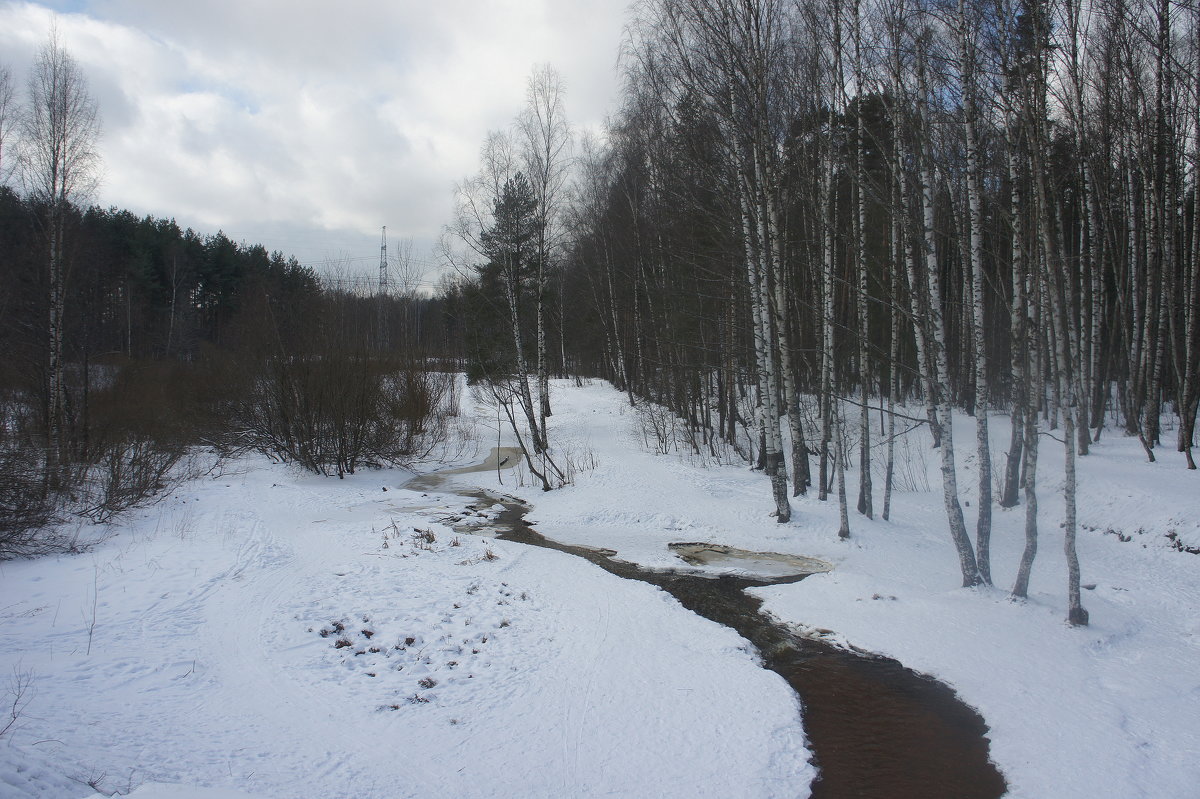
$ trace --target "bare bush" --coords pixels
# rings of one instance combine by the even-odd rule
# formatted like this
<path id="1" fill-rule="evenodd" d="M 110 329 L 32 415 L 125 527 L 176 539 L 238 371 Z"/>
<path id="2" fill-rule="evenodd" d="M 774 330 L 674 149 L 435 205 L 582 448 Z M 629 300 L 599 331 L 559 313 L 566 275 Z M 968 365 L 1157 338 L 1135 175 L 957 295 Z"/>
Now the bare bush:
<path id="1" fill-rule="evenodd" d="M 0 559 L 40 553 L 45 548 L 37 532 L 47 526 L 54 518 L 54 508 L 45 491 L 44 473 L 40 466 L 40 453 L 6 442 L 0 448 Z"/>
<path id="2" fill-rule="evenodd" d="M 80 509 L 81 514 L 104 523 L 120 512 L 149 503 L 160 497 L 168 487 L 195 475 L 195 470 L 182 463 L 188 451 L 179 445 L 164 445 L 146 436 L 113 443 L 106 447 L 99 460 L 88 472 L 87 494 Z"/>
<path id="3" fill-rule="evenodd" d="M 926 493 L 930 491 L 927 457 L 925 447 L 911 443 L 908 437 L 899 438 L 899 445 L 897 449 L 894 482 L 895 490 L 901 492 L 913 492 Z"/>
<path id="4" fill-rule="evenodd" d="M 648 401 L 644 401 L 635 406 L 634 411 L 643 446 L 657 455 L 667 455 L 676 454 L 695 465 L 728 464 L 749 460 L 747 453 L 737 441 L 726 437 L 698 420 L 685 418 L 667 406 Z"/>
<path id="5" fill-rule="evenodd" d="M 34 417 L 27 405 L 9 397 L 0 409 L 3 415 L 0 421 L 0 559 L 40 554 L 54 549 L 53 543 L 43 532 L 56 518 L 55 496 L 48 488 L 44 444 L 37 438 Z"/>
<path id="6" fill-rule="evenodd" d="M 126 361 L 107 371 L 103 382 L 90 390 L 86 435 L 77 447 L 77 488 L 72 491 L 71 510 L 95 521 L 104 522 L 123 511 L 153 502 L 169 488 L 197 474 L 189 453 L 209 423 L 198 401 L 197 384 L 201 378 L 194 366 L 162 361 Z"/>
<path id="7" fill-rule="evenodd" d="M 319 474 L 343 476 L 361 468 L 403 463 L 423 457 L 447 437 L 450 415 L 457 406 L 457 385 L 453 375 L 424 371 L 417 363 L 365 350 L 333 351 L 292 358 L 278 358 L 243 365 L 250 368 L 244 393 L 232 402 L 230 420 L 234 426 L 224 438 L 227 447 L 252 449 Z"/>
<path id="8" fill-rule="evenodd" d="M 77 549 L 77 538 L 61 533 L 60 524 L 74 515 L 105 522 L 121 511 L 153 501 L 172 485 L 195 474 L 188 452 L 198 439 L 202 416 L 197 412 L 194 368 L 179 364 L 127 361 L 67 370 L 69 407 L 66 444 L 55 458 L 48 458 L 44 416 L 37 411 L 40 401 L 32 392 L 11 389 L 5 394 L 0 429 L 0 559 Z"/>
<path id="9" fill-rule="evenodd" d="M 580 473 L 594 470 L 598 465 L 594 451 L 589 447 L 577 449 L 568 445 L 561 448 L 558 459 L 562 464 L 562 485 L 575 485 L 576 478 Z"/>
<path id="10" fill-rule="evenodd" d="M 323 295 L 310 297 L 304 307 L 278 307 L 269 295 L 253 297 L 231 328 L 227 350 L 212 357 L 209 396 L 213 415 L 223 423 L 213 440 L 225 452 L 253 450 L 318 474 L 344 476 L 363 468 L 405 463 L 425 456 L 448 437 L 451 416 L 457 413 L 457 381 L 453 374 L 436 370 L 430 361 L 381 334 L 379 298 L 362 297 L 336 288 L 336 280 Z"/>

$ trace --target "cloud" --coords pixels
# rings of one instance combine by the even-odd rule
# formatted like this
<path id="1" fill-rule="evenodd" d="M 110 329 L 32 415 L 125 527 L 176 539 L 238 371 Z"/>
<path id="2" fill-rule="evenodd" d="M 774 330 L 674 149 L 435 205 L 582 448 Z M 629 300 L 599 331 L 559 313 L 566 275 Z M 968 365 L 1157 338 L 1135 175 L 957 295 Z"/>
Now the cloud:
<path id="1" fill-rule="evenodd" d="M 452 183 L 476 170 L 479 147 L 489 129 L 506 127 L 524 103 L 526 79 L 534 65 L 549 61 L 562 73 L 568 87 L 567 111 L 573 121 L 595 129 L 617 92 L 614 70 L 624 7 L 569 0 L 532 2 L 460 0 L 441 2 L 268 2 L 264 0 L 208 0 L 204 3 L 165 3 L 152 0 L 76 0 L 72 2 L 0 2 L 0 51 L 19 75 L 44 40 L 54 12 L 62 40 L 82 66 L 99 103 L 105 131 L 101 146 L 106 171 L 98 202 L 176 219 L 183 225 L 263 244 L 311 261 L 337 254 L 377 252 L 379 226 L 387 224 L 390 236 L 412 236 L 419 254 L 430 246 L 450 216 Z"/>

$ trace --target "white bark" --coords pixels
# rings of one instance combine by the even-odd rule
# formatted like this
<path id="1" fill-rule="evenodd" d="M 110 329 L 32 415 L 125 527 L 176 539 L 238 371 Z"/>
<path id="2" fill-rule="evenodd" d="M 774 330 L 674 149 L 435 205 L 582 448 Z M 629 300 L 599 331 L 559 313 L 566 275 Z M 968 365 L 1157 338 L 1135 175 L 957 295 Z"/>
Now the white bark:
<path id="1" fill-rule="evenodd" d="M 1076 431 L 1078 348 L 1077 339 L 1069 317 L 1069 277 L 1063 256 L 1058 223 L 1047 180 L 1049 139 L 1045 112 L 1045 77 L 1039 75 L 1033 163 L 1037 201 L 1039 234 L 1044 255 L 1042 274 L 1052 322 L 1052 332 L 1056 334 L 1053 356 L 1054 377 L 1063 416 L 1065 468 L 1064 491 L 1065 511 L 1063 527 L 1068 576 L 1068 620 L 1074 625 L 1087 625 L 1089 616 L 1081 604 L 1079 563 L 1076 550 Z"/>
<path id="2" fill-rule="evenodd" d="M 935 238 L 932 157 L 929 148 L 928 119 L 922 119 L 924 144 L 920 159 L 921 191 L 923 214 L 923 239 L 926 285 L 929 301 L 929 328 L 933 337 L 929 343 L 933 350 L 929 362 L 931 371 L 929 383 L 936 394 L 935 406 L 941 434 L 941 467 L 943 482 L 943 498 L 952 540 L 959 558 L 964 587 L 976 585 L 981 581 L 976 560 L 966 529 L 958 492 L 952 425 L 952 410 L 946 378 L 948 374 L 946 350 L 946 331 L 942 309 L 943 300 Z M 922 115 L 928 114 L 925 104 L 928 93 L 924 78 L 923 54 L 918 53 L 918 67 L 920 74 Z"/>
<path id="3" fill-rule="evenodd" d="M 823 155 L 826 162 L 820 178 L 819 202 L 822 219 L 822 266 L 820 278 L 820 288 L 822 307 L 822 338 L 820 388 L 821 438 L 818 498 L 824 502 L 828 496 L 829 478 L 828 474 L 830 451 L 833 435 L 832 401 L 833 331 L 834 306 L 832 277 L 834 266 L 833 201 L 832 197 L 833 161 L 831 152 Z"/>
<path id="4" fill-rule="evenodd" d="M 787 301 L 785 296 L 783 267 L 779 244 L 779 229 L 777 204 L 773 196 L 768 200 L 768 231 L 772 247 L 771 263 L 773 274 L 772 306 L 775 317 L 774 331 L 778 342 L 779 368 L 792 448 L 793 478 L 793 496 L 807 494 L 807 485 L 811 482 L 807 446 L 800 414 L 799 393 L 796 384 L 795 368 L 792 357 L 791 339 L 787 319 Z"/>
<path id="5" fill-rule="evenodd" d="M 976 88 L 974 78 L 974 56 L 968 22 L 965 0 L 959 0 L 959 54 L 961 59 L 964 125 L 966 156 L 970 266 L 969 272 L 972 301 L 971 323 L 973 331 L 975 404 L 978 470 L 978 511 L 976 535 L 976 564 L 982 583 L 991 584 L 990 543 L 992 520 L 991 458 L 988 425 L 989 402 L 983 288 L 983 246 L 982 191 L 980 186 L 977 123 Z"/>
<path id="6" fill-rule="evenodd" d="M 836 431 L 835 467 L 839 499 L 839 527 L 838 538 L 845 539 L 850 537 L 848 502 L 846 492 L 845 469 L 845 445 L 846 441 L 844 425 L 840 407 L 835 412 L 837 416 Z"/>
<path id="7" fill-rule="evenodd" d="M 1027 598 L 1029 582 L 1038 547 L 1038 503 L 1036 489 L 1036 479 L 1038 454 L 1037 410 L 1027 401 L 1021 420 L 1026 442 L 1023 451 L 1023 484 L 1025 503 L 1025 545 L 1012 591 L 1014 597 Z"/>
<path id="8" fill-rule="evenodd" d="M 860 471 L 858 511 L 870 519 L 874 519 L 871 467 L 871 434 L 869 412 L 869 390 L 871 383 L 869 351 L 869 296 L 865 239 L 866 217 L 866 175 L 864 155 L 866 133 L 861 102 L 866 95 L 862 57 L 862 26 L 860 1 L 853 0 L 854 24 L 853 28 L 855 84 L 860 103 L 856 117 L 855 167 L 856 211 L 855 229 L 856 249 L 856 267 L 858 279 L 858 362 L 861 399 L 859 424 L 860 436 Z"/>
<path id="9" fill-rule="evenodd" d="M 1010 376 L 1012 387 L 1012 406 L 1010 443 L 1006 458 L 1005 484 L 1000 504 L 1004 507 L 1012 507 L 1018 504 L 1024 435 L 1024 417 L 1030 410 L 1028 363 L 1029 354 L 1026 318 L 1028 298 L 1024 289 L 1025 267 L 1022 218 L 1024 207 L 1021 191 L 1021 173 L 1017 148 L 1019 139 L 1015 111 L 1010 105 L 1006 112 L 1009 118 L 1006 125 L 1008 153 L 1008 172 L 1010 184 L 1009 210 L 1011 219 L 1011 295 L 1009 307 L 1010 317 Z M 1009 91 L 1011 96 L 1016 87 L 1010 84 Z"/>
<path id="10" fill-rule="evenodd" d="M 752 330 L 758 377 L 759 403 L 759 426 L 764 448 L 763 458 L 764 468 L 771 481 L 777 522 L 784 523 L 790 520 L 791 510 L 787 495 L 786 468 L 783 455 L 778 402 L 778 376 L 771 342 L 766 269 L 762 259 L 762 241 L 757 241 L 759 228 L 754 219 L 754 193 L 749 178 L 744 172 L 739 176 L 740 200 L 748 286 L 750 295 Z"/>

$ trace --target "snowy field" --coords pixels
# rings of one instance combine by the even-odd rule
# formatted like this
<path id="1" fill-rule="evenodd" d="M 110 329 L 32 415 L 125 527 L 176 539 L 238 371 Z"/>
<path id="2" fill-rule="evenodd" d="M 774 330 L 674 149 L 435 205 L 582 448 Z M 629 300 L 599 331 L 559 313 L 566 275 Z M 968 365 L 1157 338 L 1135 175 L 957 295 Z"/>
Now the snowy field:
<path id="1" fill-rule="evenodd" d="M 803 796 L 811 776 L 797 701 L 780 677 L 762 670 L 737 634 L 689 613 L 658 589 L 614 577 L 572 556 L 454 532 L 446 524 L 465 499 L 402 490 L 408 471 L 367 472 L 341 481 L 302 475 L 262 459 L 245 458 L 106 529 L 107 538 L 86 554 L 0 564 L 0 693 L 6 690 L 5 724 L 17 684 L 25 684 L 18 719 L 0 743 L 0 797 L 82 797 L 115 792 L 150 799 L 333 797 Z M 1066 626 L 1065 567 L 1061 551 L 1061 446 L 1048 438 L 1041 444 L 1041 546 L 1027 603 L 1006 598 L 1023 542 L 1024 508 L 997 512 L 993 546 L 996 589 L 962 589 L 942 509 L 937 459 L 920 432 L 911 435 L 891 522 L 851 517 L 852 539 L 837 541 L 837 503 L 798 498 L 790 525 L 774 524 L 765 477 L 745 469 L 645 451 L 636 414 L 607 385 L 555 383 L 551 440 L 578 468 L 575 485 L 544 495 L 516 470 L 458 475 L 453 480 L 524 496 L 538 530 L 553 539 L 617 550 L 619 557 L 650 566 L 681 567 L 667 543 L 697 541 L 823 558 L 834 571 L 761 591 L 772 614 L 809 630 L 830 630 L 838 642 L 888 654 L 951 684 L 991 725 L 992 756 L 1016 797 L 1196 797 L 1200 767 L 1200 559 L 1174 549 L 1168 531 L 1189 547 L 1200 546 L 1200 478 L 1168 450 L 1147 465 L 1137 443 L 1111 431 L 1080 464 L 1080 555 L 1090 628 Z M 464 396 L 464 413 L 480 444 L 451 466 L 480 459 L 496 439 L 494 412 Z M 956 428 L 968 523 L 973 528 L 973 420 L 962 416 Z M 1008 444 L 1005 419 L 993 418 L 995 453 Z"/>

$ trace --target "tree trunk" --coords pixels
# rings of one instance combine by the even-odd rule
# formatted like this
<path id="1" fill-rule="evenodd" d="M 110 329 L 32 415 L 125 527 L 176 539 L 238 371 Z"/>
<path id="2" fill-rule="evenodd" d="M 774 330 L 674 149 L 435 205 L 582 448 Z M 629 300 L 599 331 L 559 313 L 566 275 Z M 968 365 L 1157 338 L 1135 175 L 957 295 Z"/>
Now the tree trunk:
<path id="1" fill-rule="evenodd" d="M 963 77 L 964 133 L 966 141 L 966 177 L 969 212 L 968 217 L 970 252 L 970 284 L 972 299 L 971 323 L 973 331 L 974 380 L 978 470 L 978 510 L 976 540 L 976 562 L 981 582 L 991 585 L 990 560 L 990 543 L 992 520 L 991 457 L 988 424 L 988 400 L 987 347 L 985 334 L 984 303 L 982 190 L 980 184 L 974 77 L 974 56 L 969 39 L 965 0 L 959 0 L 959 35 Z"/>
<path id="2" fill-rule="evenodd" d="M 862 102 L 866 95 L 862 62 L 860 1 L 853 0 L 854 24 L 853 28 L 855 85 L 860 101 L 856 115 L 855 148 L 855 194 L 856 200 L 855 241 L 856 268 L 858 279 L 857 306 L 858 310 L 857 321 L 859 387 L 861 395 L 860 416 L 860 474 L 857 510 L 869 519 L 874 519 L 871 465 L 871 436 L 869 412 L 869 388 L 871 384 L 869 356 L 869 297 L 865 238 L 866 224 L 866 177 L 864 155 L 866 141 Z"/>
<path id="3" fill-rule="evenodd" d="M 948 373 L 946 350 L 947 336 L 942 308 L 944 301 L 940 279 L 935 237 L 932 157 L 928 150 L 929 135 L 923 135 L 925 144 L 920 155 L 921 191 L 923 211 L 923 242 L 927 290 L 929 299 L 930 328 L 934 337 L 930 344 L 934 351 L 930 360 L 933 370 L 928 382 L 937 394 L 935 405 L 941 433 L 941 467 L 943 482 L 943 498 L 952 540 L 959 558 L 964 587 L 978 585 L 981 580 L 975 555 L 967 532 L 959 499 L 953 441 L 952 412 L 949 388 L 945 383 Z M 925 104 L 928 95 L 925 74 L 924 53 L 918 53 L 918 65 L 923 117 L 929 112 Z M 927 117 L 921 121 L 928 125 Z"/>

